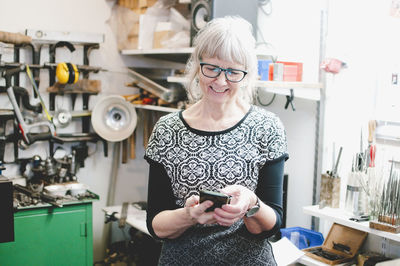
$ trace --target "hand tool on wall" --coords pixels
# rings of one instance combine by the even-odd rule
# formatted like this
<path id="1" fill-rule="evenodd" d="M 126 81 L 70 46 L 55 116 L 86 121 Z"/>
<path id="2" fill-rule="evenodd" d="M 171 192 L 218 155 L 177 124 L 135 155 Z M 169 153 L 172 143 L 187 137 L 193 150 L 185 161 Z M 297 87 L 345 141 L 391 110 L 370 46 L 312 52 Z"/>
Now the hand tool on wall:
<path id="1" fill-rule="evenodd" d="M 290 104 L 293 111 L 295 111 L 294 100 L 294 90 L 292 89 L 290 89 L 290 95 L 288 95 L 286 96 L 286 100 L 285 109 L 287 109 L 289 105 Z"/>
<path id="2" fill-rule="evenodd" d="M 36 66 L 39 66 L 40 64 L 40 55 L 42 46 L 43 45 L 30 43 L 31 44 L 24 44 L 19 47 L 19 48 L 30 47 L 32 51 L 32 64 Z M 33 76 L 32 80 L 34 80 L 37 87 L 39 87 L 40 77 L 39 78 L 40 72 L 40 67 L 36 67 L 34 68 L 33 69 L 33 75 L 31 74 Z M 35 99 L 38 95 L 37 94 L 37 90 L 34 90 L 33 92 Z M 30 66 L 28 65 L 26 64 L 26 66 Z"/>
<path id="3" fill-rule="evenodd" d="M 31 72 L 30 69 L 29 65 L 26 65 L 26 71 L 29 78 L 33 86 L 34 90 L 39 98 L 41 106 L 42 106 L 43 110 L 48 121 L 52 124 L 52 119 L 48 111 L 40 94 L 37 85 L 36 81 L 34 80 Z M 54 128 L 54 125 L 53 126 Z"/>
<path id="4" fill-rule="evenodd" d="M 15 98 L 15 95 L 12 87 L 7 88 L 7 93 L 14 110 L 14 112 L 18 122 L 18 126 L 23 138 L 24 143 L 20 142 L 21 147 L 23 148 L 39 140 L 49 140 L 55 136 L 55 128 L 53 124 L 48 121 L 42 121 L 38 122 L 28 125 L 25 121 L 20 110 Z M 42 133 L 35 133 L 31 132 L 32 130 L 38 128 L 42 127 L 48 127 L 49 131 Z"/>
<path id="5" fill-rule="evenodd" d="M 23 70 L 23 68 L 22 66 L 18 66 L 18 67 L 11 68 L 6 70 L 1 73 L 1 76 L 5 78 L 6 89 L 7 87 L 8 89 L 11 85 L 11 79 L 14 75 L 14 81 L 18 81 L 19 79 L 19 72 Z M 13 141 L 14 147 L 14 160 L 17 160 L 19 151 L 18 148 L 19 144 L 19 140 L 18 138 L 14 138 Z M 19 129 L 16 122 L 14 125 L 13 132 L 15 133 L 19 132 Z M 18 103 L 17 98 L 16 101 Z"/>
<path id="6" fill-rule="evenodd" d="M 16 95 L 16 99 L 21 98 L 23 107 L 36 113 L 41 113 L 42 111 L 42 107 L 40 103 L 35 104 L 37 105 L 32 105 L 30 102 L 30 98 L 28 92 L 25 88 L 17 86 L 13 86 L 13 90 Z M 7 88 L 5 88 L 4 91 L 5 93 Z"/>

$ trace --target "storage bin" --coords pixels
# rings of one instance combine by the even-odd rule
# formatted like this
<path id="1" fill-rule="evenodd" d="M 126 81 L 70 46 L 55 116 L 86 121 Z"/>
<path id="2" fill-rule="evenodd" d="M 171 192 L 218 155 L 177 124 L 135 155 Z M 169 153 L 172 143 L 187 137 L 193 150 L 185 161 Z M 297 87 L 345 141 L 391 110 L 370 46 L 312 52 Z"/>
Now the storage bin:
<path id="1" fill-rule="evenodd" d="M 290 228 L 282 228 L 280 229 L 282 238 L 283 237 L 285 237 L 292 241 L 299 249 L 302 249 L 310 247 L 319 246 L 323 244 L 324 240 L 324 238 L 322 234 L 309 229 L 307 229 L 300 227 L 292 227 Z"/>

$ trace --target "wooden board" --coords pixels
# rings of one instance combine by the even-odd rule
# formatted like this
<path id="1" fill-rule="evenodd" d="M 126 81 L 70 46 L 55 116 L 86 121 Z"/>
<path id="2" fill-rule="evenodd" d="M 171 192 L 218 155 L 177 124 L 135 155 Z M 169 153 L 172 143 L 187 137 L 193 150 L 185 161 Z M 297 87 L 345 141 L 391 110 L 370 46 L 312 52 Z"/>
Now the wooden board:
<path id="1" fill-rule="evenodd" d="M 392 225 L 390 224 L 377 221 L 370 221 L 369 223 L 369 227 L 377 230 L 394 233 L 396 234 L 400 233 L 400 225 Z"/>
<path id="2" fill-rule="evenodd" d="M 75 84 L 62 84 L 57 82 L 52 86 L 46 89 L 49 93 L 66 94 L 73 94 L 71 93 L 80 94 L 85 93 L 94 94 L 98 94 L 101 90 L 101 82 L 100 80 L 96 80 L 80 79 L 82 80 L 78 80 Z"/>

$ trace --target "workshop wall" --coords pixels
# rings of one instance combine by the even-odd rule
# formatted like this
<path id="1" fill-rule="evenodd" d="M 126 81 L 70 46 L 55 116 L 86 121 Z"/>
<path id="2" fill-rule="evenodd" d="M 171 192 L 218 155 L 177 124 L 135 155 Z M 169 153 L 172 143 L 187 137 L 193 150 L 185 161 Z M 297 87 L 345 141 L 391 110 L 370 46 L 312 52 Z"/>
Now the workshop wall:
<path id="1" fill-rule="evenodd" d="M 97 96 L 91 96 L 89 100 L 89 109 L 91 110 L 99 97 L 111 94 L 130 94 L 135 93 L 132 88 L 128 88 L 123 85 L 131 80 L 125 75 L 121 73 L 124 67 L 130 63 L 130 59 L 121 57 L 118 51 L 114 36 L 107 22 L 111 14 L 111 9 L 116 1 L 101 1 L 93 0 L 81 1 L 77 0 L 61 1 L 44 0 L 38 1 L 0 0 L 0 29 L 4 31 L 24 33 L 25 29 L 38 29 L 59 31 L 99 33 L 105 35 L 105 42 L 100 45 L 100 49 L 94 50 L 90 55 L 90 65 L 102 67 L 111 71 L 94 74 L 90 74 L 90 79 L 99 79 L 102 83 L 102 92 Z M 109 142 L 109 156 L 104 158 L 102 142 L 95 144 L 89 143 L 89 156 L 85 162 L 85 167 L 80 169 L 77 175 L 79 181 L 89 186 L 90 190 L 99 195 L 101 200 L 93 202 L 93 226 L 94 248 L 94 262 L 104 258 L 106 240 L 108 236 L 109 226 L 104 226 L 104 214 L 100 208 L 106 206 L 112 159 L 113 144 Z M 145 177 L 146 167 L 140 160 L 132 161 L 119 167 L 118 179 L 122 185 L 117 188 L 115 203 L 120 203 L 124 200 L 136 201 L 145 199 L 147 193 L 146 189 L 147 181 Z M 37 154 L 43 159 L 48 155 L 48 143 L 34 143 L 28 150 L 20 152 L 20 157 L 30 157 Z M 57 53 L 56 62 L 66 61 L 82 65 L 82 51 L 78 50 L 71 55 L 66 49 Z M 43 70 L 40 77 L 40 91 L 44 100 L 48 105 L 48 94 L 46 90 L 48 83 L 48 72 Z M 69 109 L 71 105 L 70 98 L 57 96 L 55 105 Z M 6 165 L 7 170 L 2 173 L 9 178 L 15 178 L 18 173 L 18 168 L 14 165 Z M 0 105 L 4 108 L 11 108 L 7 95 L 0 95 Z M 31 83 L 25 81 L 21 74 L 21 85 L 27 88 L 31 95 L 32 91 Z M 75 106 L 75 110 L 82 110 L 82 100 L 78 96 Z M 81 126 L 72 124 L 65 131 L 71 132 L 75 129 L 79 132 Z M 48 62 L 48 51 L 43 50 L 41 62 Z M 12 56 L 6 50 L 2 60 L 12 60 Z M 21 61 L 31 62 L 30 54 L 26 53 L 25 58 L 21 58 Z M 69 146 L 65 144 L 66 152 L 70 153 Z M 144 156 L 138 152 L 137 157 Z M 31 103 L 35 103 L 33 98 Z"/>

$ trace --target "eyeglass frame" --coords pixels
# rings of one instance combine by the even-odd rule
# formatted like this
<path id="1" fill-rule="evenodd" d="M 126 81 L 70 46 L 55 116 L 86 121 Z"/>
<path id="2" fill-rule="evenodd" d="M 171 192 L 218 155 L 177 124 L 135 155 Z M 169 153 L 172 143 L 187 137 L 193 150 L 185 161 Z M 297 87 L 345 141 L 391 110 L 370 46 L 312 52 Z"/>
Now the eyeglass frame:
<path id="1" fill-rule="evenodd" d="M 219 66 L 203 62 L 200 62 L 200 66 L 201 72 L 205 77 L 212 78 L 218 78 L 222 71 L 225 73 L 225 77 L 228 81 L 233 83 L 237 83 L 243 80 L 248 73 L 247 71 L 238 69 L 231 68 L 227 68 L 227 69 L 219 67 Z M 213 76 L 208 76 L 204 74 L 203 70 L 203 66 L 206 65 L 214 67 L 218 69 L 219 69 L 219 71 L 217 75 L 212 77 Z M 241 79 L 237 81 L 233 81 L 228 78 L 227 73 L 229 71 L 239 71 L 243 73 L 244 74 L 242 78 Z"/>

